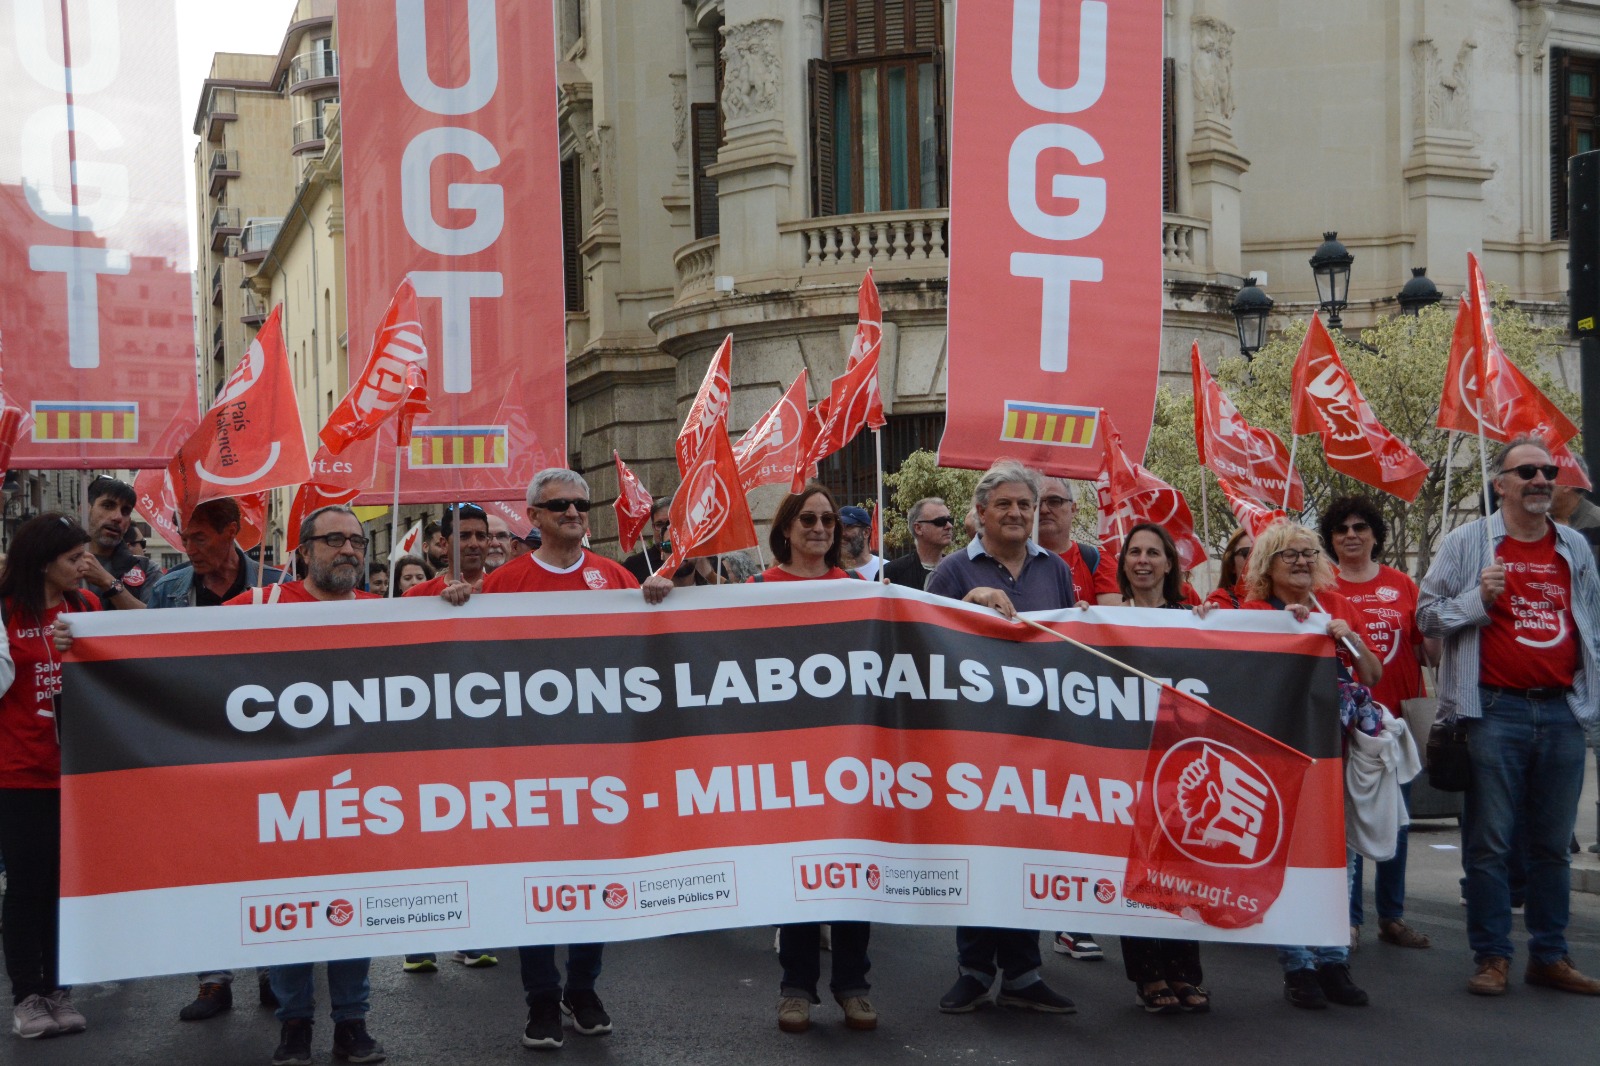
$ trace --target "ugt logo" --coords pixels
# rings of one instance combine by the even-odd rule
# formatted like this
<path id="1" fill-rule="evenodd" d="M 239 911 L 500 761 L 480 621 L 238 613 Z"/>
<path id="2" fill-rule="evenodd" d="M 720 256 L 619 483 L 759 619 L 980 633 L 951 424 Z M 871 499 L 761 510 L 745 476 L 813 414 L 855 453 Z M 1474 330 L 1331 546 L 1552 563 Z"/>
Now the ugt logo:
<path id="1" fill-rule="evenodd" d="M 1281 800 L 1268 772 L 1235 747 L 1204 738 L 1189 738 L 1170 748 L 1158 765 L 1154 784 L 1160 797 L 1175 796 L 1175 802 L 1160 804 L 1160 823 L 1163 834 L 1184 856 L 1208 866 L 1253 867 L 1267 862 L 1280 847 L 1284 820 Z"/>

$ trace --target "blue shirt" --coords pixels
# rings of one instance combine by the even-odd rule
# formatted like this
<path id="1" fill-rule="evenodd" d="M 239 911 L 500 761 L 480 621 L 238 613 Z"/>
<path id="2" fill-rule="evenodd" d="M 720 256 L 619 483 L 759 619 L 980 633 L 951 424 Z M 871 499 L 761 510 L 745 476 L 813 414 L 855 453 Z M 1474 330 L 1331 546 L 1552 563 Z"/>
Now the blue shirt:
<path id="1" fill-rule="evenodd" d="M 1020 573 L 1014 578 L 1004 564 L 986 552 L 980 538 L 974 538 L 964 550 L 945 557 L 927 581 L 926 591 L 931 594 L 960 600 L 975 588 L 994 588 L 1005 592 L 1018 612 L 1046 611 L 1071 607 L 1076 603 L 1071 568 L 1060 556 L 1041 547 L 1030 540 L 1026 543 L 1027 555 Z"/>

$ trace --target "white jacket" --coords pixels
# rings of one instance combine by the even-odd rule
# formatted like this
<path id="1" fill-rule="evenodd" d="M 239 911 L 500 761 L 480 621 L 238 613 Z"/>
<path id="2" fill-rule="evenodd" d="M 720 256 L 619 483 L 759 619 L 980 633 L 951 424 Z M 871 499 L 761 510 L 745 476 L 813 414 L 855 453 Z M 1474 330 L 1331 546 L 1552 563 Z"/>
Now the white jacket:
<path id="1" fill-rule="evenodd" d="M 1396 855 L 1398 831 L 1409 823 L 1399 786 L 1414 779 L 1422 768 L 1415 741 L 1405 723 L 1384 709 L 1383 731 L 1376 737 L 1357 732 L 1349 733 L 1349 755 L 1345 768 L 1345 815 L 1347 846 L 1372 861 L 1387 861 Z"/>

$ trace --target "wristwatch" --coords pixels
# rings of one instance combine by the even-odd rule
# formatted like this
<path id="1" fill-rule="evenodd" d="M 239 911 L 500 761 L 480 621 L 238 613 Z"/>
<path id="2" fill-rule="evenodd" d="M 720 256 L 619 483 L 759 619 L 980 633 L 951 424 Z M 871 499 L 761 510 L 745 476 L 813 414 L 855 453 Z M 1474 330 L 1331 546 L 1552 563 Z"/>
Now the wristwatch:
<path id="1" fill-rule="evenodd" d="M 121 593 L 126 591 L 126 587 L 122 580 L 117 579 L 103 592 L 103 597 L 108 600 L 113 599 Z"/>

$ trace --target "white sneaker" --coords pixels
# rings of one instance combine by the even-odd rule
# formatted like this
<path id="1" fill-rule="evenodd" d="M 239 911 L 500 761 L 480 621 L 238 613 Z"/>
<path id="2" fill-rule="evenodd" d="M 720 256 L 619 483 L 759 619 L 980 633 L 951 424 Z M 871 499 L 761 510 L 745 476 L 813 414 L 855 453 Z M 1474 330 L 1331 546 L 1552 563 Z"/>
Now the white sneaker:
<path id="1" fill-rule="evenodd" d="M 64 1035 L 84 1032 L 87 1027 L 86 1019 L 72 1002 L 70 991 L 66 989 L 59 989 L 45 998 L 52 1016 L 58 1025 L 60 1034 Z"/>
<path id="2" fill-rule="evenodd" d="M 49 1002 L 43 997 L 36 994 L 27 997 L 15 1007 L 13 1014 L 13 1033 L 24 1039 L 34 1039 L 56 1036 L 61 1030 L 51 1012 Z"/>

